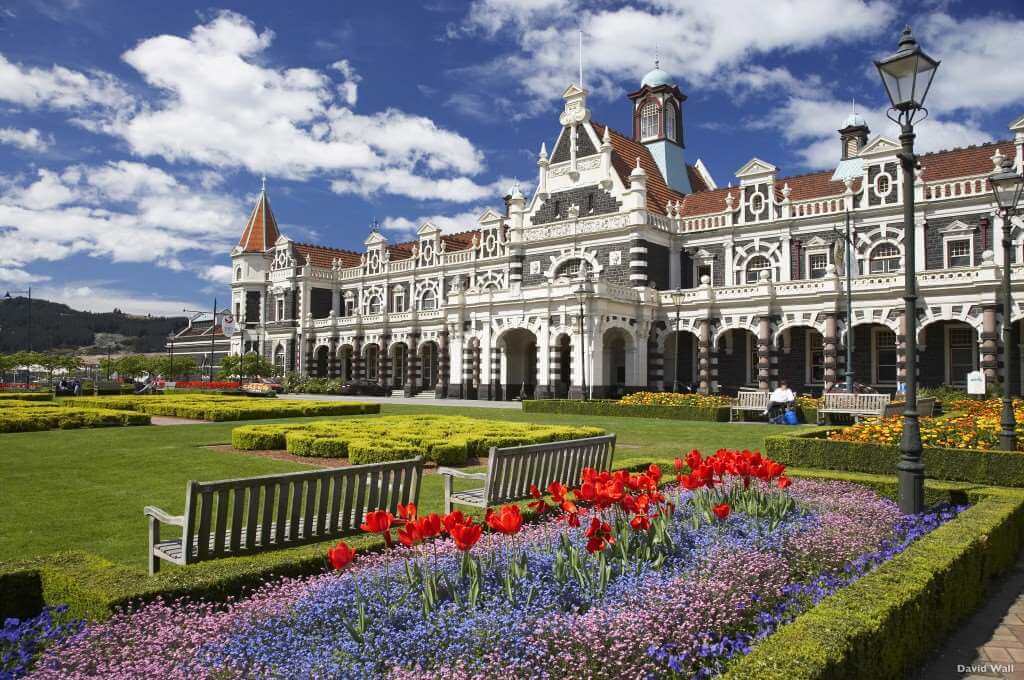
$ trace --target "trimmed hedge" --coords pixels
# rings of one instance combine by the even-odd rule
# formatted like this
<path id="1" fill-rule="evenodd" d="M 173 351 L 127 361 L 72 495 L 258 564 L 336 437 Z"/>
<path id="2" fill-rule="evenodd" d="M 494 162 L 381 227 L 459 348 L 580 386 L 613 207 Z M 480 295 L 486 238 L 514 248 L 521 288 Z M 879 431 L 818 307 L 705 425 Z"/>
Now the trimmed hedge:
<path id="1" fill-rule="evenodd" d="M 44 401 L 49 402 L 53 400 L 53 394 L 49 392 L 0 392 L 0 402 L 11 400 L 39 402 Z"/>
<path id="2" fill-rule="evenodd" d="M 898 447 L 879 444 L 834 441 L 826 439 L 827 431 L 818 431 L 799 435 L 779 435 L 766 437 L 764 450 L 766 455 L 782 463 L 795 466 L 878 474 L 891 474 L 900 456 Z M 922 454 L 926 474 L 929 478 L 968 482 L 995 486 L 1024 487 L 1024 453 L 992 450 L 925 448 Z"/>
<path id="3" fill-rule="evenodd" d="M 27 402 L 8 400 L 0 404 L 0 433 L 41 431 L 45 430 L 150 425 L 150 415 L 135 412 L 102 408 L 89 408 L 67 407 L 45 402 Z"/>
<path id="4" fill-rule="evenodd" d="M 902 678 L 919 666 L 935 646 L 984 600 L 991 580 L 1014 565 L 1024 536 L 1024 496 L 1019 492 L 982 494 L 975 505 L 912 544 L 908 549 L 855 582 L 828 597 L 756 645 L 750 654 L 735 659 L 722 677 L 731 680 L 788 680 L 880 678 Z"/>
<path id="5" fill-rule="evenodd" d="M 729 420 L 729 406 L 703 408 L 683 406 L 647 405 L 624 405 L 614 400 L 553 400 L 527 400 L 522 402 L 523 412 L 625 417 L 655 418 L 691 421 L 706 421 L 725 422 Z"/>
<path id="6" fill-rule="evenodd" d="M 580 438 L 605 434 L 603 429 L 591 427 L 542 425 L 470 418 L 461 416 L 412 415 L 349 420 L 342 422 L 323 421 L 296 425 L 283 424 L 240 426 L 232 430 L 232 444 L 236 449 L 249 450 L 286 448 L 293 455 L 315 457 L 346 457 L 354 464 L 400 460 L 419 455 L 440 465 L 462 465 L 469 456 L 486 455 L 489 448 Z"/>
<path id="7" fill-rule="evenodd" d="M 380 404 L 334 401 L 309 401 L 268 399 L 261 397 L 237 397 L 207 394 L 116 397 L 86 397 L 65 399 L 63 403 L 72 406 L 96 407 L 101 406 L 137 411 L 156 416 L 167 416 L 212 421 L 225 421 L 314 416 L 337 416 L 375 414 L 380 412 Z"/>

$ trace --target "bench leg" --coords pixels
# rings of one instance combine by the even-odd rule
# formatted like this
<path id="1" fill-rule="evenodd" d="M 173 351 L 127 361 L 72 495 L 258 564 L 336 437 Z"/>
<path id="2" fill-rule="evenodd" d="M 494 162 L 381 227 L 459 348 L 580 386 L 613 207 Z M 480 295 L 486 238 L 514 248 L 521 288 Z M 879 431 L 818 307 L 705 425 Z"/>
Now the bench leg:
<path id="1" fill-rule="evenodd" d="M 452 513 L 452 506 L 451 497 L 453 490 L 453 477 L 449 475 L 444 475 L 444 512 L 446 515 Z"/>
<path id="2" fill-rule="evenodd" d="M 149 552 L 148 556 L 149 566 L 149 575 L 152 576 L 158 572 L 160 567 L 160 559 L 155 553 L 155 544 L 159 542 L 160 538 L 160 526 L 158 520 L 153 517 L 149 517 Z"/>

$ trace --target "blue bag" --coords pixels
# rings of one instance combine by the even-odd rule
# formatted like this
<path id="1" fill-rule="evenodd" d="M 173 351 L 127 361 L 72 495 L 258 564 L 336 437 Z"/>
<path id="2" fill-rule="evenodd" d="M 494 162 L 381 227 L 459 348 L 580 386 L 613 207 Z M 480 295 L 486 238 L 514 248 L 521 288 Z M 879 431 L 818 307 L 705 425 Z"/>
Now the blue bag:
<path id="1" fill-rule="evenodd" d="M 785 413 L 783 418 L 785 425 L 797 425 L 799 421 L 795 409 L 788 409 Z"/>

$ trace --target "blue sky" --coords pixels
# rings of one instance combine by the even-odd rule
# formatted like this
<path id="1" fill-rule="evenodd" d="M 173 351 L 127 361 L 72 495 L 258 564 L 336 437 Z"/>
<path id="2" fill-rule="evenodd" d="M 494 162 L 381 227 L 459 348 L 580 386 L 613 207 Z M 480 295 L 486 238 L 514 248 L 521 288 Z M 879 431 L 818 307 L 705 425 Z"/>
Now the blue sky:
<path id="1" fill-rule="evenodd" d="M 561 91 L 577 77 L 577 30 L 584 31 L 584 78 L 594 119 L 628 131 L 631 111 L 626 96 L 658 57 L 689 97 L 684 109 L 688 160 L 702 159 L 721 186 L 753 155 L 777 164 L 785 175 L 833 167 L 840 152 L 836 132 L 854 100 L 875 133 L 895 134 L 884 116 L 884 96 L 870 60 L 893 51 L 901 27 L 909 21 L 926 51 L 943 60 L 929 101 L 932 117 L 918 129 L 920 148 L 937 149 L 1007 138 L 1007 123 L 1024 112 L 1024 69 L 1009 66 L 1024 29 L 1024 11 L 1019 2 L 888 2 L 884 0 L 652 0 L 630 3 L 557 0 L 429 0 L 425 2 L 256 2 L 194 5 L 181 1 L 28 0 L 0 6 L 0 290 L 33 288 L 34 294 L 91 310 L 169 313 L 227 297 L 228 252 L 238 238 L 265 172 L 274 211 L 286 234 L 298 240 L 359 249 L 374 219 L 392 240 L 402 240 L 428 218 L 447 231 L 470 229 L 483 208 L 501 206 L 501 196 L 515 178 L 531 188 L 540 144 L 557 136 Z"/>

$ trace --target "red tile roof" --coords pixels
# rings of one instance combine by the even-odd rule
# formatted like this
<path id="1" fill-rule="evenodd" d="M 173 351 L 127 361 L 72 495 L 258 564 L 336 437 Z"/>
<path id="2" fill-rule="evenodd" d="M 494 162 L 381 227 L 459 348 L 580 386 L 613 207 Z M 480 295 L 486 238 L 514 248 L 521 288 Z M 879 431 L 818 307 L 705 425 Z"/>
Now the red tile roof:
<path id="1" fill-rule="evenodd" d="M 639 157 L 640 166 L 647 174 L 647 211 L 664 215 L 667 202 L 684 201 L 685 195 L 668 187 L 652 155 L 647 147 L 610 128 L 609 135 L 612 146 L 612 165 L 625 185 L 629 187 L 629 177 Z M 599 139 L 603 138 L 605 126 L 592 120 L 592 125 Z"/>
<path id="2" fill-rule="evenodd" d="M 924 170 L 923 177 L 925 182 L 968 176 L 993 173 L 994 167 L 991 158 L 997 148 L 1006 156 L 1012 159 L 1016 156 L 1014 141 L 1004 140 L 980 145 L 959 148 L 921 155 L 919 161 Z"/>
<path id="3" fill-rule="evenodd" d="M 244 229 L 238 246 L 244 252 L 263 252 L 272 247 L 280 236 L 280 232 L 275 218 L 270 207 L 265 189 L 260 194 L 252 213 Z"/>
<path id="4" fill-rule="evenodd" d="M 343 267 L 351 267 L 360 265 L 360 254 L 353 251 L 295 242 L 294 247 L 296 252 L 304 259 L 303 264 L 308 263 L 316 267 L 331 268 L 335 259 L 341 259 Z"/>

